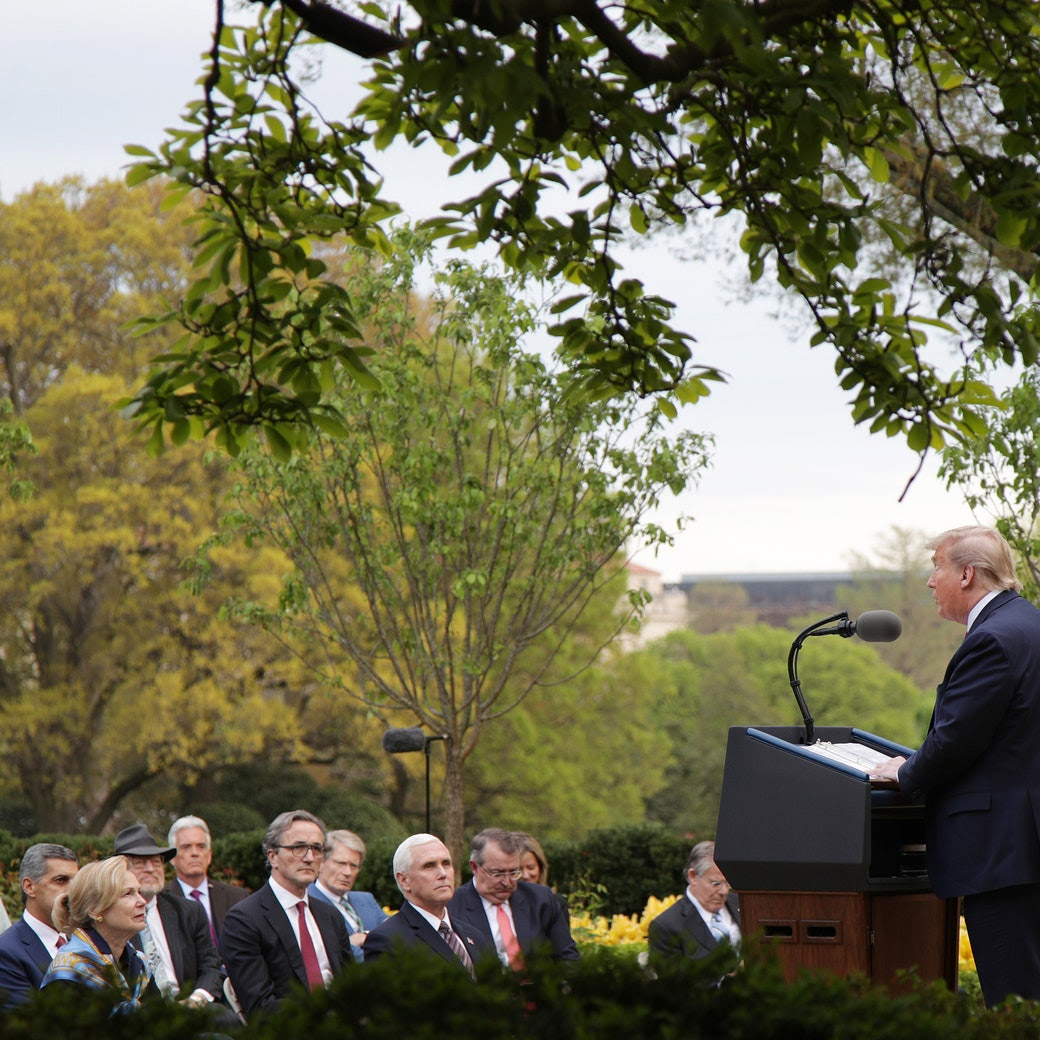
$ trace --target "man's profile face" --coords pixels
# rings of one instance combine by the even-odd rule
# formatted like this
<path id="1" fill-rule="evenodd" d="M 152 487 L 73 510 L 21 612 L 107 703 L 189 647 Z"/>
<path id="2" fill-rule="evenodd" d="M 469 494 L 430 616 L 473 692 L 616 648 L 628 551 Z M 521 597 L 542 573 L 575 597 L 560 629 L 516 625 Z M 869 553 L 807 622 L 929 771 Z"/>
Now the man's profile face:
<path id="1" fill-rule="evenodd" d="M 187 827 L 177 832 L 175 839 L 176 854 L 171 861 L 179 878 L 196 887 L 203 882 L 212 861 L 212 851 L 206 831 L 199 827 Z"/>
<path id="2" fill-rule="evenodd" d="M 932 592 L 938 614 L 942 618 L 964 624 L 973 604 L 969 602 L 970 596 L 968 592 L 970 581 L 966 568 L 956 565 L 949 561 L 946 550 L 942 545 L 935 549 L 932 557 L 933 569 L 927 583 Z"/>
<path id="3" fill-rule="evenodd" d="M 716 864 L 712 862 L 708 868 L 699 876 L 691 869 L 688 874 L 690 891 L 704 909 L 712 913 L 716 912 L 722 908 L 730 891 L 730 886 Z"/>
<path id="4" fill-rule="evenodd" d="M 27 906 L 34 906 L 35 910 L 34 916 L 50 924 L 54 905 L 58 897 L 67 891 L 70 881 L 80 869 L 77 862 L 56 858 L 46 858 L 45 863 L 45 872 L 38 882 L 26 877 L 21 885 L 28 899 Z"/>

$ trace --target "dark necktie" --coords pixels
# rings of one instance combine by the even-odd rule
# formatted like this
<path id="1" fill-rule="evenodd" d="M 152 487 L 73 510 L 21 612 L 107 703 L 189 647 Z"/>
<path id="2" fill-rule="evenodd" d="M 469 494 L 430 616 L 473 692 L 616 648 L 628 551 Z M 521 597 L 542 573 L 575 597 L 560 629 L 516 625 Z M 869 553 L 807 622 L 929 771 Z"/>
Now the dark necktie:
<path id="1" fill-rule="evenodd" d="M 471 976 L 475 977 L 472 961 L 461 940 L 445 921 L 442 921 L 438 929 L 440 935 L 452 950 L 455 955 L 462 963 Z"/>
<path id="2" fill-rule="evenodd" d="M 307 903 L 301 900 L 296 904 L 299 918 L 299 941 L 309 988 L 313 990 L 324 986 L 324 980 L 319 965 L 316 950 L 307 924 L 306 915 Z"/>
<path id="3" fill-rule="evenodd" d="M 190 894 L 193 899 L 201 906 L 204 912 L 206 912 L 205 904 L 203 903 L 201 890 L 193 889 Z M 210 918 L 207 912 L 207 920 L 212 941 L 215 947 L 217 944 L 217 938 L 213 922 Z"/>
<path id="4" fill-rule="evenodd" d="M 345 914 L 349 920 L 353 932 L 360 932 L 364 931 L 363 924 L 356 910 L 351 904 L 347 896 L 343 896 L 340 900 L 340 904 Z"/>

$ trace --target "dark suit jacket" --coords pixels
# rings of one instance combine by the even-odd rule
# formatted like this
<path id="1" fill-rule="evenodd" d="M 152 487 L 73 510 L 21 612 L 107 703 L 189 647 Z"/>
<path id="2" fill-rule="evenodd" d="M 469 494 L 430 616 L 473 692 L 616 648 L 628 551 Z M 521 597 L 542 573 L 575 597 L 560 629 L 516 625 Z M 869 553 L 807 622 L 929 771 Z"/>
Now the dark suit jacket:
<path id="1" fill-rule="evenodd" d="M 157 908 L 161 919 L 181 992 L 190 993 L 199 987 L 218 999 L 222 998 L 224 977 L 218 952 L 212 941 L 207 917 L 203 908 L 193 901 L 175 897 L 161 890 L 156 897 Z M 144 949 L 139 935 L 130 940 L 138 950 Z"/>
<path id="2" fill-rule="evenodd" d="M 24 920 L 19 919 L 0 935 L 0 987 L 6 1008 L 10 1008 L 26 999 L 31 991 L 38 989 L 51 960 L 50 955 L 40 939 Z"/>
<path id="3" fill-rule="evenodd" d="M 695 906 L 685 893 L 650 923 L 648 931 L 649 951 L 651 958 L 681 956 L 696 959 L 705 958 L 720 945 Z M 727 897 L 726 906 L 739 926 L 739 896 L 731 892 Z"/>
<path id="4" fill-rule="evenodd" d="M 1013 591 L 1004 591 L 987 604 L 950 661 L 937 693 L 931 725 L 922 745 L 899 770 L 900 789 L 925 793 L 928 869 L 935 895 L 945 898 L 1040 882 L 1040 611 Z"/>
<path id="5" fill-rule="evenodd" d="M 370 892 L 350 890 L 346 898 L 361 920 L 362 928 L 365 932 L 369 932 L 388 917 Z M 333 903 L 318 887 L 316 883 L 311 883 L 308 887 L 308 894 L 311 899 L 316 899 L 336 907 L 349 934 L 353 934 L 355 930 L 340 908 Z M 351 944 L 354 960 L 362 961 L 364 957 L 363 946 Z"/>
<path id="6" fill-rule="evenodd" d="M 466 970 L 462 962 L 438 933 L 407 900 L 398 913 L 388 918 L 369 933 L 365 945 L 365 962 L 370 962 L 391 952 L 395 946 L 403 945 L 427 949 L 450 965 Z M 469 928 L 466 922 L 456 920 L 449 910 L 452 926 L 466 948 L 475 966 L 488 950 L 482 937 Z"/>
<path id="7" fill-rule="evenodd" d="M 268 883 L 233 906 L 227 914 L 219 940 L 219 948 L 236 995 L 247 1017 L 258 1010 L 271 1010 L 296 986 L 307 987 L 307 979 L 301 951 L 290 921 Z M 332 971 L 336 973 L 353 960 L 348 934 L 339 911 L 322 901 L 314 900 L 308 903 L 320 931 Z"/>
<path id="8" fill-rule="evenodd" d="M 548 943 L 553 960 L 578 960 L 580 956 L 569 929 L 569 916 L 557 896 L 548 887 L 518 880 L 516 890 L 509 901 L 517 939 L 524 953 L 529 956 Z M 494 939 L 480 895 L 471 881 L 456 889 L 448 908 L 452 921 L 464 921 L 484 938 L 486 946 L 494 950 Z"/>
<path id="9" fill-rule="evenodd" d="M 208 881 L 209 898 L 215 929 L 219 938 L 224 919 L 230 907 L 244 899 L 249 895 L 249 891 L 244 888 L 222 882 Z M 164 891 L 174 896 L 192 901 L 184 892 L 178 880 L 174 878 L 165 886 Z"/>

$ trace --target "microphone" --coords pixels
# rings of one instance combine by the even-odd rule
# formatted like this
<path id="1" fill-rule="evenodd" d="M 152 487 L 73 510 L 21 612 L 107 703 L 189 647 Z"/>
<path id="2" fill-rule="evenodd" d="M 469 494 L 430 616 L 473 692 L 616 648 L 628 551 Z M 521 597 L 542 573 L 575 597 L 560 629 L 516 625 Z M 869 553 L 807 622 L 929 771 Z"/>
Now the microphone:
<path id="1" fill-rule="evenodd" d="M 902 632 L 902 623 L 900 617 L 889 610 L 872 610 L 864 613 L 855 621 L 850 621 L 847 614 L 837 615 L 842 620 L 834 628 L 809 631 L 804 634 L 817 636 L 836 634 L 848 639 L 854 635 L 867 642 L 892 642 L 899 638 Z"/>
<path id="2" fill-rule="evenodd" d="M 391 728 L 383 733 L 381 740 L 383 750 L 389 753 L 403 753 L 426 750 L 431 742 L 448 739 L 448 734 L 425 735 L 421 727 Z"/>
<path id="3" fill-rule="evenodd" d="M 406 728 L 395 728 L 389 729 L 383 733 L 381 742 L 383 750 L 389 753 L 399 753 L 421 751 L 426 748 L 426 738 L 421 727 L 410 727 Z"/>
<path id="4" fill-rule="evenodd" d="M 851 621 L 846 610 L 817 622 L 802 631 L 792 644 L 788 659 L 788 669 L 789 681 L 801 714 L 805 728 L 805 744 L 814 744 L 814 720 L 805 702 L 797 672 L 797 658 L 806 637 L 836 634 L 848 639 L 854 635 L 868 642 L 890 642 L 898 639 L 902 631 L 902 620 L 895 614 L 886 610 L 876 610 L 863 613 L 855 622 Z M 839 622 L 833 628 L 824 628 L 833 622 Z"/>

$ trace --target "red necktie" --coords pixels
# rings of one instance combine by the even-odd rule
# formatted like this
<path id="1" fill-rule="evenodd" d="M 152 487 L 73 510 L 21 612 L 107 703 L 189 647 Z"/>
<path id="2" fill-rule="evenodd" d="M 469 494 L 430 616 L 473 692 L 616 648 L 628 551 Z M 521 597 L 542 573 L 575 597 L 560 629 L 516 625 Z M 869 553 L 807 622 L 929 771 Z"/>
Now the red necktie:
<path id="1" fill-rule="evenodd" d="M 521 971 L 525 969 L 525 964 L 521 948 L 513 929 L 509 916 L 503 904 L 499 903 L 496 907 L 497 920 L 505 951 L 507 955 L 510 967 L 515 971 Z"/>
<path id="2" fill-rule="evenodd" d="M 202 907 L 204 912 L 206 912 L 206 908 L 202 900 L 202 895 L 201 891 L 197 889 L 193 889 L 190 894 L 193 899 Z M 207 912 L 207 920 L 212 941 L 215 947 L 217 944 L 217 939 L 213 922 L 212 923 Z"/>
<path id="3" fill-rule="evenodd" d="M 56 950 L 61 948 L 68 942 L 68 938 L 64 934 L 59 934 L 58 938 L 56 942 Z"/>
<path id="4" fill-rule="evenodd" d="M 319 965 L 316 950 L 307 924 L 306 915 L 307 903 L 301 900 L 297 905 L 299 920 L 299 938 L 302 955 L 309 988 L 313 990 L 324 986 L 324 980 Z"/>

